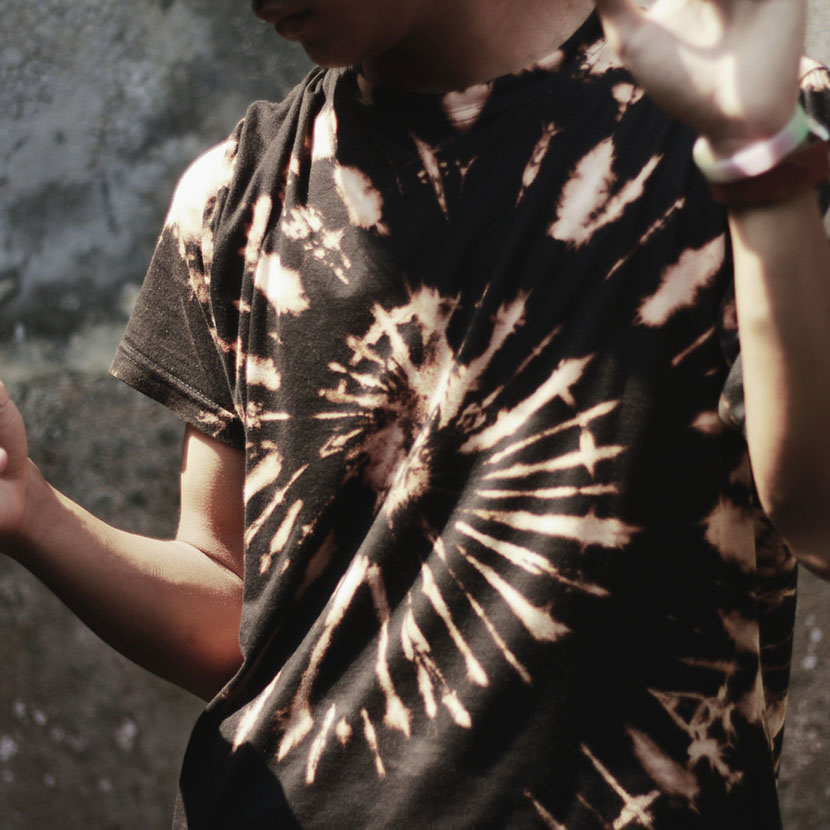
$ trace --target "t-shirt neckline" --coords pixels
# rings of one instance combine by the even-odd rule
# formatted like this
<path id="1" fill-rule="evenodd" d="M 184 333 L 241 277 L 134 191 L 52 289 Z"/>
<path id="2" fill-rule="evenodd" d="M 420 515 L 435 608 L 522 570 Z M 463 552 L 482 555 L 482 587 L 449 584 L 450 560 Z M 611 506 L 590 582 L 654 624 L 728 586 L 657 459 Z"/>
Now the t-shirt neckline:
<path id="1" fill-rule="evenodd" d="M 503 98 L 518 86 L 522 85 L 528 76 L 541 72 L 550 76 L 559 72 L 572 61 L 582 47 L 602 37 L 602 27 L 596 11 L 592 11 L 586 19 L 560 47 L 527 67 L 460 90 L 439 93 L 417 92 L 374 86 L 365 77 L 357 65 L 346 71 L 354 74 L 360 99 L 365 105 L 380 109 L 414 112 L 426 108 L 434 110 L 437 104 L 452 121 L 461 123 L 480 111 L 483 103 L 497 96 Z"/>

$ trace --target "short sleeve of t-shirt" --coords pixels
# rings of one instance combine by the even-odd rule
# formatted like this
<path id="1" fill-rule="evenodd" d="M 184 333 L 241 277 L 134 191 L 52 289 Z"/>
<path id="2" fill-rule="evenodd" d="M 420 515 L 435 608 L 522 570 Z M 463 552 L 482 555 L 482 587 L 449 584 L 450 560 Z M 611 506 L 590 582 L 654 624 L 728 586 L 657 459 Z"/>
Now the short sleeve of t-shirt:
<path id="1" fill-rule="evenodd" d="M 256 249 L 246 233 L 254 220 L 248 195 L 261 160 L 266 156 L 272 168 L 282 169 L 297 132 L 295 123 L 316 106 L 322 72 L 315 69 L 280 103 L 254 102 L 228 139 L 197 158 L 180 179 L 138 299 L 110 370 L 115 376 L 170 408 L 175 414 L 204 433 L 232 446 L 244 447 L 245 382 L 239 375 L 239 360 L 245 349 L 238 321 L 247 301 L 242 295 L 247 269 L 255 259 Z M 279 200 L 279 194 L 269 192 L 268 199 Z"/>
<path id="2" fill-rule="evenodd" d="M 208 151 L 196 160 L 180 179 L 142 289 L 111 368 L 114 375 L 167 406 L 184 420 L 209 435 L 232 445 L 243 446 L 243 430 L 236 409 L 230 345 L 223 342 L 211 313 L 211 303 L 194 301 L 206 298 L 209 293 L 214 219 L 218 204 L 233 175 L 238 139 L 238 129 L 228 140 Z"/>

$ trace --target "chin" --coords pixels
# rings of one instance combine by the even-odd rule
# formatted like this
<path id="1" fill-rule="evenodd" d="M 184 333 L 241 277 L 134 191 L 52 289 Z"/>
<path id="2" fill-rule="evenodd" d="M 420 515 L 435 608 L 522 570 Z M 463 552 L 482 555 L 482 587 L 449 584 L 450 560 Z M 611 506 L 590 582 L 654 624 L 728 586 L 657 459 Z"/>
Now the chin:
<path id="1" fill-rule="evenodd" d="M 322 42 L 305 41 L 301 44 L 308 58 L 318 65 L 325 68 L 339 68 L 361 63 L 363 58 L 348 50 Z"/>

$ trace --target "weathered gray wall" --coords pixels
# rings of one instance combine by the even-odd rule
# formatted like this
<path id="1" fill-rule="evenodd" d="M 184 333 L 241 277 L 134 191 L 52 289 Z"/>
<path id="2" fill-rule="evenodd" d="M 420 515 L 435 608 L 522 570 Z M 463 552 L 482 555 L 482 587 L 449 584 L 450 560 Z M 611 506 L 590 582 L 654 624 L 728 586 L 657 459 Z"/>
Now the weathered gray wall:
<path id="1" fill-rule="evenodd" d="M 127 3 L 116 0 L 4 0 L 0 33 L 0 132 L 4 149 L 0 161 L 3 207 L 0 217 L 0 335 L 17 329 L 18 335 L 63 334 L 69 326 L 106 316 L 117 307 L 123 283 L 140 281 L 170 195 L 171 182 L 196 153 L 227 135 L 251 99 L 280 97 L 307 65 L 301 52 L 279 43 L 273 30 L 252 18 L 249 0 L 142 0 Z"/>
<path id="2" fill-rule="evenodd" d="M 165 534 L 175 526 L 180 425 L 169 413 L 105 376 L 133 292 L 143 273 L 178 173 L 196 153 L 226 135 L 252 98 L 279 97 L 307 66 L 301 54 L 278 43 L 274 33 L 251 18 L 248 0 L 3 0 L 0 33 L 0 199 L 0 375 L 11 385 L 29 424 L 33 456 L 53 482 L 104 518 L 139 532 Z M 153 830 L 167 827 L 180 756 L 199 702 L 126 662 L 95 638 L 21 568 L 0 559 L 0 830 Z M 824 772 L 830 767 L 830 661 L 822 632 L 830 634 L 829 587 L 804 574 L 796 638 L 796 668 L 781 789 L 788 830 L 830 827 L 830 789 Z M 830 9 L 824 0 L 813 0 L 809 51 L 830 63 Z"/>
<path id="3" fill-rule="evenodd" d="M 27 419 L 33 456 L 54 483 L 104 518 L 132 530 L 163 535 L 175 529 L 181 426 L 170 414 L 104 374 L 136 287 L 143 275 L 178 175 L 196 154 L 227 135 L 253 98 L 279 98 L 309 68 L 303 53 L 280 42 L 273 30 L 252 18 L 249 0 L 3 0 L 0 46 L 0 374 L 8 382 Z M 102 643 L 21 568 L 0 558 L 0 830 L 151 830 L 168 827 L 178 769 L 187 734 L 200 709 L 200 702 L 128 663 Z"/>

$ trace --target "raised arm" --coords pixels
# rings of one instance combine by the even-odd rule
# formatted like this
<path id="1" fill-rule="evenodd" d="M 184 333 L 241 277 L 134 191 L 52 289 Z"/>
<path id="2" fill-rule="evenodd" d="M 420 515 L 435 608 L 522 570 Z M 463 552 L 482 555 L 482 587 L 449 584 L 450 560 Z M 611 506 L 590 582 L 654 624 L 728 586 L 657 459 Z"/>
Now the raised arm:
<path id="1" fill-rule="evenodd" d="M 748 446 L 760 499 L 769 516 L 805 566 L 830 579 L 830 307 L 830 252 L 814 192 L 806 191 L 764 204 L 729 208 L 729 221 L 733 245 L 738 316 L 743 366 Z M 645 13 L 630 0 L 595 0 L 611 42 L 654 101 L 708 139 L 716 154 L 727 157 L 748 145 L 776 134 L 792 116 L 798 93 L 798 73 L 805 32 L 806 0 L 659 0 Z"/>
<path id="2" fill-rule="evenodd" d="M 175 540 L 160 540 L 131 534 L 105 524 L 51 487 L 28 457 L 25 428 L 19 412 L 0 383 L 0 550 L 18 561 L 42 581 L 106 642 L 143 667 L 209 700 L 241 665 L 238 635 L 241 606 L 243 454 L 188 427 L 183 452 L 181 480 L 181 517 Z"/>

